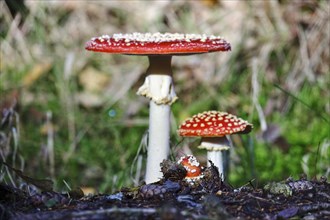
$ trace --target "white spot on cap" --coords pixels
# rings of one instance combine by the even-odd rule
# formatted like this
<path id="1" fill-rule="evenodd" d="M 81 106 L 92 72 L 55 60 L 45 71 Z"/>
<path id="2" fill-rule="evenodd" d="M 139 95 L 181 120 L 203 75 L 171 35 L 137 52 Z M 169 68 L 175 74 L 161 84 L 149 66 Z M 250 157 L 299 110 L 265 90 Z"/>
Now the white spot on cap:
<path id="1" fill-rule="evenodd" d="M 156 43 L 163 42 L 174 42 L 181 41 L 178 45 L 182 45 L 184 41 L 187 42 L 195 41 L 206 42 L 207 40 L 211 40 L 213 44 L 217 44 L 219 42 L 218 39 L 225 41 L 219 36 L 208 36 L 204 34 L 203 35 L 197 34 L 190 34 L 168 33 L 140 33 L 137 32 L 133 33 L 129 33 L 125 34 L 119 33 L 113 34 L 112 37 L 108 35 L 102 35 L 102 36 L 98 38 L 101 42 L 106 39 L 112 38 L 117 42 L 123 40 L 127 43 L 131 41 L 139 42 L 143 43 L 144 42 L 152 42 Z M 96 38 L 92 38 L 93 41 Z"/>

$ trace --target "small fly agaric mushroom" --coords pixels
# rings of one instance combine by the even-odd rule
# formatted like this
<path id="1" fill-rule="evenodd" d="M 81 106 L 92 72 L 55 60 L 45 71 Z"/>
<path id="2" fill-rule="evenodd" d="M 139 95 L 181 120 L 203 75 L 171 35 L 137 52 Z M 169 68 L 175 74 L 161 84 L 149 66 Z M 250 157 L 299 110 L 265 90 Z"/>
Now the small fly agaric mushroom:
<path id="1" fill-rule="evenodd" d="M 169 153 L 170 125 L 170 105 L 176 101 L 177 97 L 175 93 L 172 78 L 171 58 L 175 55 L 188 55 L 197 54 L 220 51 L 228 51 L 231 49 L 230 44 L 226 42 L 223 38 L 216 36 L 211 36 L 191 34 L 151 33 L 134 33 L 130 34 L 115 34 L 112 36 L 104 35 L 100 37 L 93 38 L 86 43 L 86 49 L 93 51 L 117 54 L 138 55 L 144 55 L 149 57 L 149 66 L 147 70 L 147 76 L 144 83 L 139 89 L 137 93 L 150 99 L 149 130 L 148 153 L 146 175 L 146 183 L 158 181 L 162 176 L 160 169 L 160 162 L 167 158 Z"/>
<path id="2" fill-rule="evenodd" d="M 199 162 L 198 162 L 196 157 L 192 155 L 186 155 L 188 156 L 183 156 L 179 159 L 177 163 L 182 165 L 186 170 L 187 171 L 185 179 L 191 179 L 198 178 L 201 176 L 202 168 Z"/>
<path id="3" fill-rule="evenodd" d="M 219 172 L 222 176 L 222 179 L 224 179 L 223 151 L 229 150 L 230 146 L 228 139 L 227 140 L 226 135 L 248 133 L 252 130 L 253 126 L 246 121 L 231 114 L 225 112 L 213 111 L 205 111 L 205 112 L 197 114 L 188 119 L 180 125 L 178 132 L 180 136 L 187 137 L 202 137 L 201 142 L 199 148 L 207 150 L 207 158 L 213 162 L 215 166 L 219 167 Z"/>

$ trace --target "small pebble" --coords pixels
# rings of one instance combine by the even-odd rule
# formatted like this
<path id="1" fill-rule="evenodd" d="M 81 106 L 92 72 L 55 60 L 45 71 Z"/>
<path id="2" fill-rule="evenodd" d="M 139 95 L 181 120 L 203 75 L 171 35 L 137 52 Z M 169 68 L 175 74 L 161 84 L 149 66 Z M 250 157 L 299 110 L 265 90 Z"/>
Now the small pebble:
<path id="1" fill-rule="evenodd" d="M 107 200 L 117 200 L 121 201 L 123 197 L 123 193 L 121 192 L 107 196 L 106 197 Z"/>

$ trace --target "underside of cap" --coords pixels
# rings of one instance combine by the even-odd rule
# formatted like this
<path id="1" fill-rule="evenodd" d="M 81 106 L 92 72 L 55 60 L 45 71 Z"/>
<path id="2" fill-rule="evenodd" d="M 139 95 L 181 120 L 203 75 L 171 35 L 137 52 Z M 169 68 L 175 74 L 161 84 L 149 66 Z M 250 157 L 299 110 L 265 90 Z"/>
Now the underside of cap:
<path id="1" fill-rule="evenodd" d="M 115 34 L 111 36 L 105 35 L 93 38 L 86 43 L 85 49 L 92 51 L 118 54 L 137 55 L 188 55 L 221 51 L 231 51 L 231 45 L 221 37 L 210 35 L 212 36 L 194 34 L 190 34 L 154 33 L 155 34 L 147 33 L 133 33 L 131 34 Z"/>
<path id="2" fill-rule="evenodd" d="M 226 136 L 222 136 L 224 137 L 202 137 L 201 142 L 201 144 L 197 147 L 200 149 L 205 149 L 208 151 L 222 151 L 229 150 L 230 148 L 230 144 Z"/>

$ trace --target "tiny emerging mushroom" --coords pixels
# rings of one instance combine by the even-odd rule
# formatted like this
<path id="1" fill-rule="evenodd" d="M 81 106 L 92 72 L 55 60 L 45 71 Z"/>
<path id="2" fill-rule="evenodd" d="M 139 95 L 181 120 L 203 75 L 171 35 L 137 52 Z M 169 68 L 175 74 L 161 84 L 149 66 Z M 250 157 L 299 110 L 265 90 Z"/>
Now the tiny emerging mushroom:
<path id="1" fill-rule="evenodd" d="M 200 164 L 195 156 L 191 155 L 186 155 L 188 156 L 183 156 L 179 159 L 177 163 L 182 165 L 185 169 L 187 172 L 185 178 L 188 182 L 193 182 L 203 177 L 202 172 L 203 167 Z"/>
<path id="2" fill-rule="evenodd" d="M 169 153 L 170 133 L 170 107 L 178 98 L 175 93 L 172 77 L 171 58 L 175 55 L 187 55 L 198 54 L 221 51 L 229 51 L 231 48 L 230 44 L 221 37 L 211 35 L 211 36 L 195 34 L 161 33 L 134 33 L 130 34 L 114 34 L 113 36 L 105 35 L 93 38 L 86 43 L 86 50 L 116 54 L 137 55 L 141 55 L 148 56 L 149 64 L 144 84 L 138 89 L 137 94 L 146 97 L 150 99 L 149 127 L 148 152 L 146 173 L 145 182 L 149 183 L 157 181 L 162 177 L 159 161 L 166 159 Z"/>
<path id="3" fill-rule="evenodd" d="M 186 178 L 192 178 L 197 177 L 201 175 L 201 172 L 202 168 L 199 162 L 198 162 L 196 157 L 192 155 L 186 155 L 188 156 L 183 156 L 179 159 L 177 163 L 182 165 L 186 170 L 187 171 L 186 176 Z"/>
<path id="4" fill-rule="evenodd" d="M 224 180 L 223 151 L 229 150 L 230 144 L 225 135 L 238 134 L 244 134 L 248 133 L 252 130 L 253 126 L 246 121 L 231 114 L 225 112 L 213 111 L 205 111 L 205 112 L 197 114 L 188 119 L 181 124 L 178 130 L 179 135 L 185 137 L 201 137 L 201 143 L 199 148 L 207 150 L 207 158 L 213 162 L 215 166 L 217 166 L 222 177 Z"/>

